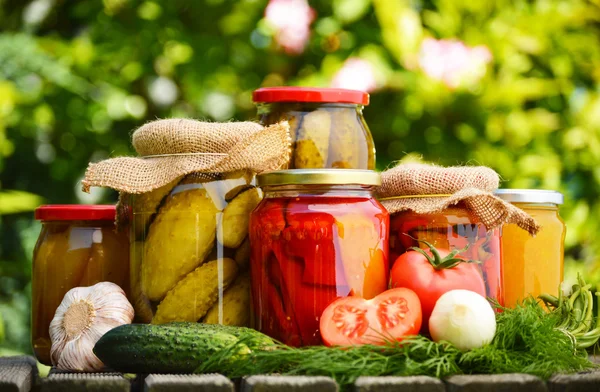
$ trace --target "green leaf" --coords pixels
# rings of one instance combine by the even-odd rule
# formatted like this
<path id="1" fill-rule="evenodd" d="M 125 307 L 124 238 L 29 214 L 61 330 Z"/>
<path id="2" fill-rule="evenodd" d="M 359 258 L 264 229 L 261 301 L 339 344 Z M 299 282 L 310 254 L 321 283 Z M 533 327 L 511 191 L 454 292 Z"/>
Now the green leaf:
<path id="1" fill-rule="evenodd" d="M 43 197 L 28 192 L 15 190 L 6 190 L 1 192 L 0 193 L 0 215 L 31 211 L 38 207 L 43 201 Z"/>

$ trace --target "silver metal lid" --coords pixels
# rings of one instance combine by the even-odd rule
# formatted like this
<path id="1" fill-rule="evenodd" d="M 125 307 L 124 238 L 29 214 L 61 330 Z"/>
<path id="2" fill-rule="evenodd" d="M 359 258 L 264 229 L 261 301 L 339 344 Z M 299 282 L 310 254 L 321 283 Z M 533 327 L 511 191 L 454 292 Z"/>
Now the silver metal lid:
<path id="1" fill-rule="evenodd" d="M 519 189 L 498 189 L 493 193 L 498 197 L 508 202 L 515 203 L 535 203 L 544 204 L 542 203 L 561 205 L 564 203 L 564 198 L 563 194 L 557 191 L 549 190 Z"/>

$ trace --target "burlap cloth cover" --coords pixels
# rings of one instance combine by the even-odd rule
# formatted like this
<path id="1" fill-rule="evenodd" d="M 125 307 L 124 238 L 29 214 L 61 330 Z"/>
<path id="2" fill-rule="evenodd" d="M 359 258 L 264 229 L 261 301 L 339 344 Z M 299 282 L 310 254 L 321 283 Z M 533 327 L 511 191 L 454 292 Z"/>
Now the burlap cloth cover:
<path id="1" fill-rule="evenodd" d="M 493 229 L 503 224 L 508 223 L 516 224 L 533 235 L 538 232 L 539 227 L 533 218 L 523 211 L 511 204 L 500 199 L 491 193 L 499 187 L 499 175 L 493 170 L 486 167 L 442 167 L 424 164 L 401 164 L 382 173 L 382 184 L 377 191 L 378 196 L 386 209 L 392 214 L 404 211 L 411 211 L 421 214 L 438 213 L 449 207 L 460 203 L 475 217 L 489 229 Z"/>
<path id="2" fill-rule="evenodd" d="M 179 177 L 192 173 L 225 173 L 245 169 L 256 173 L 279 168 L 288 161 L 291 151 L 291 143 L 288 123 L 284 121 L 267 127 L 251 122 L 210 123 L 187 119 L 165 119 L 144 124 L 132 134 L 132 144 L 140 157 L 120 157 L 90 164 L 87 169 L 81 186 L 86 193 L 92 186 L 109 187 L 126 194 L 137 194 L 151 191 L 169 183 Z"/>

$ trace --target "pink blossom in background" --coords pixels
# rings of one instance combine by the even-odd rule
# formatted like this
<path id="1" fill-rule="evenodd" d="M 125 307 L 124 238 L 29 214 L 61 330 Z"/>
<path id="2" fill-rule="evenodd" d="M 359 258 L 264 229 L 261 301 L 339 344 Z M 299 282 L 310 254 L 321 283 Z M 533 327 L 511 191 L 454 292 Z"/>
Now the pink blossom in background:
<path id="1" fill-rule="evenodd" d="M 442 81 L 450 88 L 456 88 L 460 86 L 474 83 L 481 79 L 486 73 L 486 66 L 492 59 L 492 54 L 486 46 L 467 47 L 463 42 L 456 40 L 437 40 L 428 38 L 422 41 L 419 57 L 419 64 L 424 73 L 434 79 Z"/>
<path id="2" fill-rule="evenodd" d="M 276 30 L 275 38 L 278 44 L 289 54 L 299 54 L 303 52 L 310 36 L 310 25 L 315 17 L 315 11 L 311 8 L 306 0 L 270 0 L 265 10 L 265 18 Z"/>
<path id="3" fill-rule="evenodd" d="M 354 57 L 347 59 L 341 69 L 337 71 L 331 83 L 331 87 L 365 91 L 369 92 L 373 90 L 377 87 L 374 71 L 372 66 L 368 61 Z"/>

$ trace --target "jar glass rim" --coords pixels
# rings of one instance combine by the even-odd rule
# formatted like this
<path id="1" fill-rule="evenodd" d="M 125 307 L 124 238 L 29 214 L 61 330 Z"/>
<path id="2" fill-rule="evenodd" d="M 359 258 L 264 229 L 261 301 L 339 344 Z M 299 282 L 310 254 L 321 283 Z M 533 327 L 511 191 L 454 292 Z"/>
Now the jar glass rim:
<path id="1" fill-rule="evenodd" d="M 258 186 L 296 185 L 350 185 L 379 186 L 381 183 L 381 177 L 378 172 L 370 170 L 348 169 L 296 169 L 292 170 L 281 170 L 262 173 L 256 176 Z"/>

